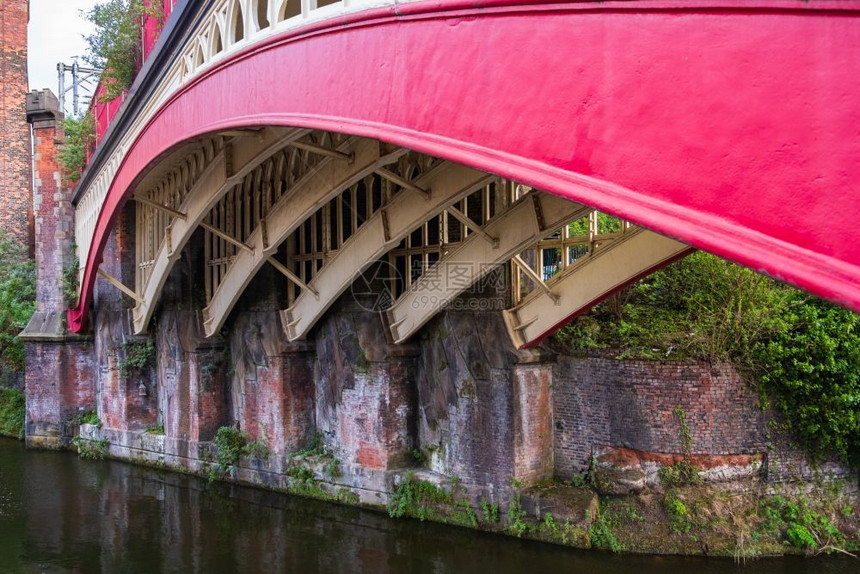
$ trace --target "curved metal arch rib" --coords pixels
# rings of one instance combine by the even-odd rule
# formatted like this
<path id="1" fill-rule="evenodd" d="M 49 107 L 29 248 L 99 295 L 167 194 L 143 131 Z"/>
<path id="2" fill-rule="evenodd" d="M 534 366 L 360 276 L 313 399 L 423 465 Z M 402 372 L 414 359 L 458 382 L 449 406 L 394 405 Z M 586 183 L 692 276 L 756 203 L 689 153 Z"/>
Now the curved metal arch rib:
<path id="1" fill-rule="evenodd" d="M 315 171 L 284 196 L 264 218 L 265 235 L 262 226 L 258 226 L 248 239 L 249 249 L 238 252 L 203 313 L 204 319 L 204 329 L 207 337 L 217 333 L 247 286 L 259 270 L 276 252 L 279 245 L 324 202 L 380 168 L 395 161 L 408 151 L 401 148 L 385 155 L 378 141 L 366 139 L 353 139 L 343 152 L 353 154 L 351 163 L 337 158 L 326 158 Z"/>
<path id="2" fill-rule="evenodd" d="M 493 218 L 482 228 L 483 232 L 471 235 L 419 279 L 387 312 L 388 323 L 392 338 L 397 343 L 405 342 L 450 301 L 459 295 L 499 265 L 504 263 L 569 220 L 574 220 L 591 211 L 589 207 L 545 193 L 533 191 L 514 203 L 502 213 Z"/>
<path id="3" fill-rule="evenodd" d="M 153 262 L 149 277 L 140 295 L 141 300 L 133 312 L 133 327 L 137 334 L 145 331 L 154 311 L 155 306 L 166 281 L 183 248 L 199 225 L 218 200 L 263 162 L 287 145 L 311 131 L 302 129 L 270 129 L 259 132 L 259 137 L 245 137 L 217 154 L 204 170 L 187 194 L 184 201 L 177 211 L 184 216 L 175 218 L 168 227 L 166 236 Z M 228 175 L 227 154 L 232 154 L 229 163 L 233 167 Z"/>
<path id="4" fill-rule="evenodd" d="M 425 195 L 416 190 L 406 189 L 371 217 L 318 273 L 310 284 L 319 296 L 304 291 L 289 309 L 282 311 L 282 321 L 288 338 L 292 341 L 303 339 L 325 312 L 350 285 L 359 273 L 396 245 L 417 226 L 436 215 L 455 202 L 493 181 L 497 177 L 466 167 L 445 161 L 414 182 L 415 186 L 427 191 Z"/>
<path id="5" fill-rule="evenodd" d="M 653 232 L 640 228 L 626 234 L 579 264 L 567 269 L 547 284 L 550 290 L 535 290 L 516 307 L 504 311 L 505 322 L 512 341 L 517 348 L 535 345 L 559 328 L 619 289 L 694 251 L 690 246 Z"/>

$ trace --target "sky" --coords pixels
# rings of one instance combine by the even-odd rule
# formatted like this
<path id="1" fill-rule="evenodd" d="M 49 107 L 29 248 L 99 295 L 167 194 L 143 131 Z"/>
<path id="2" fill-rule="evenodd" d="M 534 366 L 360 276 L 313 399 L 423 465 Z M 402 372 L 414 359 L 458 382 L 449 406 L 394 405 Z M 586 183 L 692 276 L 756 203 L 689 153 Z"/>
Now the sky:
<path id="1" fill-rule="evenodd" d="M 58 90 L 58 79 L 56 65 L 60 62 L 71 65 L 75 56 L 83 56 L 86 50 L 84 35 L 91 33 L 92 27 L 79 12 L 83 10 L 89 10 L 99 0 L 30 0 L 30 18 L 28 28 L 28 72 L 30 90 L 49 88 L 56 94 Z M 80 59 L 80 65 L 87 65 Z"/>

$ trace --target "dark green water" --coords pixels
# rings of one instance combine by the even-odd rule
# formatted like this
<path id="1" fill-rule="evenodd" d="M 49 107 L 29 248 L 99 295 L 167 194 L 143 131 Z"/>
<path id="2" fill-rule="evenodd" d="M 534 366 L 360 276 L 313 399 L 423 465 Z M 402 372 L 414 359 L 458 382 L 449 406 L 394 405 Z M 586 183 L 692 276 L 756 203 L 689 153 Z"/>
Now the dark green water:
<path id="1" fill-rule="evenodd" d="M 130 573 L 179 572 L 223 573 L 246 572 L 365 572 L 374 573 L 409 572 L 502 574 L 510 572 L 653 573 L 847 573 L 860 571 L 858 561 L 840 558 L 759 560 L 739 567 L 729 560 L 626 556 L 575 550 L 416 521 L 388 519 L 386 515 L 246 488 L 221 485 L 211 488 L 197 478 L 159 472 L 118 462 L 87 462 L 70 453 L 25 451 L 20 443 L 0 438 L 0 573 L 86 573 L 107 572 Z"/>

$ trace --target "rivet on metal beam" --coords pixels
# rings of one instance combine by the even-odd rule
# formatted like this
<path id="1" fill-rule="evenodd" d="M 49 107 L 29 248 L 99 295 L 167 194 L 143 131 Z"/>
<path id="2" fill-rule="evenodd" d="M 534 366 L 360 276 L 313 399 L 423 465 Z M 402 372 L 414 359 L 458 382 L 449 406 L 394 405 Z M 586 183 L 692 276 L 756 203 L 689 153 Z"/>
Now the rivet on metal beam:
<path id="1" fill-rule="evenodd" d="M 305 150 L 310 152 L 329 157 L 346 161 L 350 164 L 354 161 L 354 154 L 349 152 L 349 154 L 307 142 L 294 141 L 289 143 L 289 145 L 296 148 Z"/>
<path id="2" fill-rule="evenodd" d="M 422 194 L 426 199 L 430 199 L 430 192 L 409 182 L 400 176 L 389 170 L 384 168 L 378 168 L 374 172 L 381 177 L 403 188 Z"/>

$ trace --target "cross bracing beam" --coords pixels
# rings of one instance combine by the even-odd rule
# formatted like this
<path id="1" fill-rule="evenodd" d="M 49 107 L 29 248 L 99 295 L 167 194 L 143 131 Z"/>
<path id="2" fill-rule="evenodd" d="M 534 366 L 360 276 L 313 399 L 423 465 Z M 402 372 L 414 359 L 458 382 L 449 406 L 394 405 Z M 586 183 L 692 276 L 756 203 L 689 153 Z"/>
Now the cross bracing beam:
<path id="1" fill-rule="evenodd" d="M 282 320 L 287 337 L 292 341 L 303 339 L 325 312 L 352 283 L 360 272 L 372 264 L 401 241 L 408 234 L 428 219 L 437 215 L 455 202 L 492 182 L 497 177 L 463 166 L 446 162 L 428 172 L 369 219 L 315 276 L 311 284 L 319 292 L 319 297 L 310 297 L 304 292 L 290 308 L 282 311 Z"/>
<path id="2" fill-rule="evenodd" d="M 261 132 L 255 137 L 242 138 L 221 150 L 206 167 L 186 195 L 183 203 L 176 211 L 185 215 L 185 219 L 177 217 L 166 228 L 166 236 L 149 268 L 148 278 L 141 292 L 139 301 L 133 312 L 134 333 L 141 333 L 145 331 L 163 287 L 184 246 L 212 207 L 225 193 L 239 182 L 257 166 L 292 141 L 306 135 L 311 130 L 299 129 L 268 129 Z"/>
<path id="3" fill-rule="evenodd" d="M 401 344 L 417 331 L 450 301 L 459 295 L 499 265 L 509 260 L 532 244 L 548 235 L 565 222 L 577 219 L 592 209 L 580 204 L 541 192 L 533 191 L 514 203 L 504 212 L 492 219 L 482 228 L 484 233 L 472 235 L 453 249 L 441 260 L 424 274 L 386 313 L 393 341 Z"/>
<path id="4" fill-rule="evenodd" d="M 505 322 L 514 345 L 519 348 L 535 344 L 575 317 L 614 292 L 676 259 L 691 252 L 692 248 L 685 244 L 641 228 L 636 227 L 548 281 L 545 289 L 536 289 L 520 303 L 511 309 L 504 311 Z"/>
<path id="5" fill-rule="evenodd" d="M 254 230 L 246 242 L 253 247 L 253 251 L 243 250 L 235 254 L 226 273 L 223 277 L 204 311 L 204 329 L 207 337 L 217 333 L 247 286 L 262 266 L 270 260 L 286 237 L 317 210 L 321 205 L 353 184 L 381 168 L 394 162 L 407 153 L 405 149 L 399 148 L 387 154 L 377 140 L 361 139 L 354 141 L 344 153 L 353 154 L 351 163 L 340 158 L 327 157 L 316 171 L 303 180 L 271 209 L 263 220 L 265 223 Z"/>

